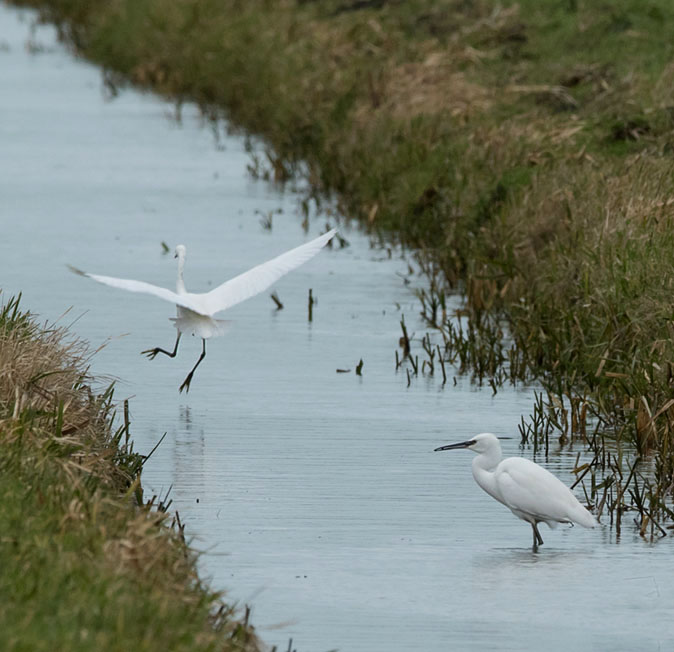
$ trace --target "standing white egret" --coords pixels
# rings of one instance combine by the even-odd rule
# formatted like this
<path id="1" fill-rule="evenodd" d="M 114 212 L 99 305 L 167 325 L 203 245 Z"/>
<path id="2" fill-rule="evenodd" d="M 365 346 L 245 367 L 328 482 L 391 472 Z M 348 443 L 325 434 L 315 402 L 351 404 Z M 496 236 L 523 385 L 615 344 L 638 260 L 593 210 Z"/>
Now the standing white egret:
<path id="1" fill-rule="evenodd" d="M 483 490 L 510 509 L 515 516 L 531 524 L 533 531 L 533 547 L 544 543 L 537 526 L 542 521 L 553 529 L 559 523 L 576 523 L 588 528 L 596 526 L 597 522 L 595 518 L 576 498 L 567 486 L 547 470 L 530 460 L 520 457 L 502 458 L 501 446 L 497 437 L 490 433 L 482 433 L 467 441 L 436 448 L 435 451 L 441 451 L 467 448 L 479 454 L 472 460 L 472 470 L 474 479 Z"/>
<path id="2" fill-rule="evenodd" d="M 91 274 L 70 266 L 72 271 L 106 285 L 134 292 L 149 294 L 176 304 L 177 308 L 177 318 L 171 318 L 177 330 L 177 337 L 172 353 L 158 347 L 141 352 L 152 359 L 160 352 L 172 358 L 176 356 L 179 342 L 183 333 L 195 335 L 202 339 L 202 354 L 178 390 L 188 392 L 194 372 L 206 355 L 206 339 L 222 335 L 227 322 L 212 318 L 215 314 L 225 310 L 265 290 L 284 275 L 308 261 L 320 251 L 336 233 L 336 229 L 332 229 L 314 240 L 292 249 L 233 278 L 206 293 L 193 293 L 187 292 L 183 278 L 186 249 L 184 245 L 177 245 L 174 256 L 178 259 L 178 274 L 176 292 L 141 281 L 124 279 Z"/>

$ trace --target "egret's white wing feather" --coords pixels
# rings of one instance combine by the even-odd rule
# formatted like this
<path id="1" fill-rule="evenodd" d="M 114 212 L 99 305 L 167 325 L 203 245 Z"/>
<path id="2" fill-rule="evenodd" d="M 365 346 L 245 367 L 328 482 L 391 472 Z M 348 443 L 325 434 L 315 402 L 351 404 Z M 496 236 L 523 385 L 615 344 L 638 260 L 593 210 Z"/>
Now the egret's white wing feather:
<path id="1" fill-rule="evenodd" d="M 325 234 L 309 242 L 299 246 L 273 259 L 259 265 L 229 280 L 207 293 L 191 295 L 199 304 L 199 309 L 191 308 L 203 314 L 211 315 L 231 307 L 263 291 L 269 287 L 284 275 L 308 261 L 319 252 L 336 233 L 335 228 Z"/>
<path id="2" fill-rule="evenodd" d="M 146 282 L 128 279 L 124 279 L 99 275 L 88 273 L 71 266 L 69 266 L 73 272 L 109 286 L 133 292 L 147 294 L 160 298 L 169 302 L 189 309 L 202 314 L 202 310 L 198 301 L 194 296 L 189 294 L 181 295 L 167 289 Z"/>
<path id="3" fill-rule="evenodd" d="M 593 517 L 579 502 L 570 490 L 555 476 L 542 467 L 524 458 L 515 457 L 504 460 L 499 466 L 496 475 L 497 486 L 505 504 L 509 507 L 547 521 L 575 521 L 586 527 L 592 527 Z"/>

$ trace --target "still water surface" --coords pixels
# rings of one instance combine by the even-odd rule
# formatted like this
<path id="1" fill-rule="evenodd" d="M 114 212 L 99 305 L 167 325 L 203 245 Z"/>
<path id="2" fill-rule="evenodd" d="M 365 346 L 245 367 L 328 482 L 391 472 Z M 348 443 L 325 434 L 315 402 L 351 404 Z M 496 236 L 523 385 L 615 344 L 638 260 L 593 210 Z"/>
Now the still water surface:
<path id="1" fill-rule="evenodd" d="M 104 98 L 99 70 L 65 53 L 48 26 L 29 31 L 33 15 L 0 6 L 0 281 L 6 295 L 23 291 L 25 306 L 51 321 L 72 307 L 61 323 L 77 320 L 72 329 L 96 346 L 109 342 L 93 361 L 93 372 L 118 378 L 117 397 L 130 397 L 136 449 L 147 452 L 164 432 L 168 434 L 143 473 L 146 492 L 164 495 L 168 490 L 200 551 L 202 573 L 232 600 L 253 605 L 253 618 L 266 642 L 285 648 L 289 636 L 300 651 L 586 650 L 674 650 L 674 552 L 668 540 L 651 547 L 629 532 L 618 543 L 609 528 L 541 530 L 546 543 L 535 555 L 530 548 L 531 529 L 486 495 L 472 481 L 469 452 L 432 454 L 433 448 L 484 431 L 515 435 L 520 417 L 531 412 L 533 389 L 478 390 L 462 378 L 443 389 L 437 379 L 408 381 L 393 369 L 401 312 L 412 329 L 421 332 L 413 292 L 401 281 L 408 265 L 396 254 L 391 260 L 354 229 L 342 227 L 350 247 L 326 251 L 276 285 L 285 309 L 277 312 L 267 293 L 230 310 L 231 329 L 224 338 L 212 340 L 187 397 L 176 390 L 200 353 L 200 341 L 185 340 L 176 359 L 145 360 L 138 352 L 154 346 L 172 347 L 171 305 L 100 286 L 67 272 L 66 262 L 94 272 L 138 279 L 174 287 L 175 261 L 161 252 L 160 242 L 188 245 L 187 288 L 204 290 L 319 233 L 326 219 L 313 220 L 306 235 L 297 214 L 297 197 L 249 179 L 243 138 L 227 137 L 217 146 L 194 108 L 186 108 L 181 125 L 170 119 L 171 107 L 154 96 L 126 90 L 111 102 Z M 568 483 L 576 452 L 566 451 L 541 461 Z M 306 320 L 307 289 L 318 297 L 313 324 Z M 352 368 L 363 358 L 363 376 L 336 373 L 336 368 Z M 276 210 L 271 231 L 262 228 L 259 214 Z M 504 443 L 505 454 L 520 454 L 517 438 Z"/>

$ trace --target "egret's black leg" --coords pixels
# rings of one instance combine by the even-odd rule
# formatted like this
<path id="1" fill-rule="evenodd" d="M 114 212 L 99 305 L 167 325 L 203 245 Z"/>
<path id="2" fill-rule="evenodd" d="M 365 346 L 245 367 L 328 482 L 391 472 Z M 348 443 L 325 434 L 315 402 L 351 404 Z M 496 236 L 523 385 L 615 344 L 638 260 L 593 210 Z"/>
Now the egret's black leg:
<path id="1" fill-rule="evenodd" d="M 173 352 L 169 352 L 161 348 L 157 347 L 153 349 L 149 349 L 141 352 L 141 354 L 147 355 L 150 360 L 153 360 L 158 353 L 162 353 L 172 358 L 176 356 L 179 343 L 182 334 L 178 331 L 178 332 L 174 347 Z"/>
<path id="2" fill-rule="evenodd" d="M 533 535 L 533 547 L 535 548 L 539 545 L 543 545 L 544 542 L 541 536 L 536 523 L 534 522 L 530 525 L 532 525 Z"/>
<path id="3" fill-rule="evenodd" d="M 189 392 L 189 389 L 192 378 L 195 371 L 201 362 L 205 357 L 206 353 L 205 346 L 206 340 L 202 339 L 202 352 L 197 362 L 188 375 L 180 387 L 179 392 L 183 392 L 183 388 L 186 392 Z"/>

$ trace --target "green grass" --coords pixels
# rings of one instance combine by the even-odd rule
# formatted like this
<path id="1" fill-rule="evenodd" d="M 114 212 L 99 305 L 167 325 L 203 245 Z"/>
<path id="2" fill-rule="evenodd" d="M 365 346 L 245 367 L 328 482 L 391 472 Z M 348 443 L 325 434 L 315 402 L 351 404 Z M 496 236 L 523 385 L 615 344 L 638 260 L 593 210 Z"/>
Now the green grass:
<path id="1" fill-rule="evenodd" d="M 65 331 L 39 327 L 18 305 L 18 300 L 10 299 L 0 310 L 0 569 L 0 649 L 9 651 L 170 650 L 259 650 L 252 629 L 239 623 L 220 597 L 199 580 L 195 554 L 185 543 L 180 528 L 170 527 L 165 513 L 143 504 L 139 482 L 143 459 L 124 443 L 125 427 L 113 429 L 112 389 L 93 393 L 86 369 L 87 355 L 84 345 L 71 340 Z"/>
<path id="2" fill-rule="evenodd" d="M 620 434 L 643 450 L 673 457 L 674 412 L 666 407 L 672 393 L 669 365 L 673 352 L 671 294 L 674 201 L 674 5 L 668 0 L 593 2 L 589 0 L 521 0 L 518 4 L 483 0 L 418 0 L 359 3 L 349 0 L 300 1 L 290 0 L 22 0 L 41 9 L 79 52 L 104 66 L 112 83 L 136 83 L 179 101 L 192 98 L 212 117 L 223 116 L 266 139 L 277 180 L 304 161 L 315 197 L 336 196 L 343 213 L 388 238 L 399 240 L 419 250 L 427 268 L 442 272 L 434 281 L 441 293 L 461 286 L 476 325 L 491 319 L 505 320 L 528 370 L 557 390 L 567 387 L 592 401 L 608 419 L 621 414 Z M 646 404 L 653 420 L 645 419 L 637 406 Z M 672 477 L 662 476 L 663 489 Z"/>

